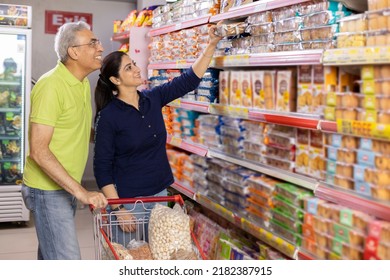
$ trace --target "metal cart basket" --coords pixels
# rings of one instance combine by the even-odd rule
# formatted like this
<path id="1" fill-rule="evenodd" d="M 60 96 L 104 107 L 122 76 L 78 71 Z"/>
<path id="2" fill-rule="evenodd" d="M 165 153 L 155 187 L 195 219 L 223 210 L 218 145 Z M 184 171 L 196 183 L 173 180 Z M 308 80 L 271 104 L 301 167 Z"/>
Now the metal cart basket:
<path id="1" fill-rule="evenodd" d="M 120 199 L 108 199 L 108 205 L 125 204 L 129 204 L 132 206 L 130 210 L 120 211 L 122 212 L 113 211 L 109 213 L 104 209 L 100 209 L 89 206 L 93 216 L 95 258 L 99 260 L 106 259 L 121 259 L 120 255 L 114 245 L 113 240 L 126 240 L 117 234 L 129 234 L 123 232 L 119 233 L 114 229 L 119 227 L 120 222 L 123 226 L 123 221 L 119 221 L 114 218 L 114 216 L 131 213 L 136 219 L 124 221 L 136 229 L 132 234 L 133 238 L 138 241 L 146 241 L 147 239 L 148 226 L 150 213 L 155 203 L 162 203 L 171 202 L 178 203 L 183 209 L 184 201 L 180 195 L 175 195 L 171 196 L 151 197 L 124 198 Z M 206 259 L 205 255 L 201 249 L 197 240 L 192 230 L 190 230 L 193 246 L 193 251 L 195 252 L 199 259 Z M 125 248 L 127 244 L 122 244 Z"/>

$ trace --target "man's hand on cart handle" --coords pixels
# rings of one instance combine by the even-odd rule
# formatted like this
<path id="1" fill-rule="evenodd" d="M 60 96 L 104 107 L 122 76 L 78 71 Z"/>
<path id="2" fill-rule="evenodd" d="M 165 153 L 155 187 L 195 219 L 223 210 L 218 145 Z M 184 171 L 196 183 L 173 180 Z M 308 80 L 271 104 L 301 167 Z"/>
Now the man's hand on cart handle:
<path id="1" fill-rule="evenodd" d="M 101 193 L 93 191 L 86 191 L 82 197 L 80 198 L 79 198 L 82 203 L 87 205 L 92 204 L 94 207 L 99 208 L 104 208 L 107 206 L 108 202 L 105 196 Z"/>
<path id="2" fill-rule="evenodd" d="M 124 232 L 134 232 L 136 229 L 136 219 L 129 211 L 124 208 L 123 208 L 118 211 L 115 211 L 115 214 L 120 227 Z"/>

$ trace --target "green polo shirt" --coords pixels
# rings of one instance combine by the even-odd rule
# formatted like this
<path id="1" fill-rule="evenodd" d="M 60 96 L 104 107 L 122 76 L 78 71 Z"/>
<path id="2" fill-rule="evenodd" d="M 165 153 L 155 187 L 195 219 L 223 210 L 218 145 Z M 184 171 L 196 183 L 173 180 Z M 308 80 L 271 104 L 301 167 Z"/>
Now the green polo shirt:
<path id="1" fill-rule="evenodd" d="M 71 177 L 80 182 L 84 171 L 88 156 L 92 116 L 90 85 L 87 77 L 81 82 L 74 76 L 69 71 L 60 61 L 56 67 L 42 76 L 33 88 L 30 99 L 31 103 L 31 110 L 29 118 L 29 125 L 36 123 L 54 127 L 54 132 L 49 147 L 51 151 L 62 165 Z M 44 190 L 57 190 L 61 188 L 43 172 L 37 164 L 30 158 L 28 153 L 26 160 L 23 177 L 24 183 L 28 186 Z"/>

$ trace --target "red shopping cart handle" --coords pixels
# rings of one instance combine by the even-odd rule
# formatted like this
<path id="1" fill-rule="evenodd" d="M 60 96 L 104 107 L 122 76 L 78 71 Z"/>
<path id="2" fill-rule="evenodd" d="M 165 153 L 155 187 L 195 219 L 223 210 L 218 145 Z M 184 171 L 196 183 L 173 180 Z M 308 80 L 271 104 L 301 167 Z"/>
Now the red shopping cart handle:
<path id="1" fill-rule="evenodd" d="M 111 199 L 107 199 L 109 205 L 118 204 L 132 204 L 138 202 L 148 203 L 157 202 L 174 202 L 179 203 L 181 206 L 185 204 L 184 203 L 183 198 L 179 195 L 175 195 L 171 196 L 166 196 L 146 197 L 125 198 Z M 90 205 L 90 206 L 91 210 L 92 209 L 96 208 Z"/>

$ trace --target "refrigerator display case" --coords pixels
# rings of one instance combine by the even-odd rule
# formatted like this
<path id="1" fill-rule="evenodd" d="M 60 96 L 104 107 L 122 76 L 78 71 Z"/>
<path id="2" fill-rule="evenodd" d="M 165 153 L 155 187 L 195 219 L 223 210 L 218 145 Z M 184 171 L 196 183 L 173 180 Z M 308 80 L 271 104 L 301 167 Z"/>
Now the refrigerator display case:
<path id="1" fill-rule="evenodd" d="M 29 96 L 31 89 L 31 38 L 32 34 L 30 29 L 31 7 L 27 6 L 11 5 L 4 5 L 0 4 L 0 40 L 1 44 L 0 53 L 0 222 L 24 222 L 29 220 L 30 214 L 26 208 L 23 201 L 21 192 L 22 178 L 25 155 L 27 148 Z"/>

